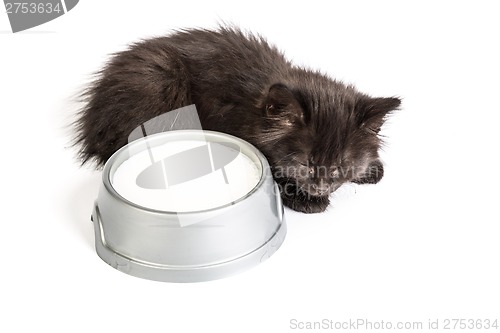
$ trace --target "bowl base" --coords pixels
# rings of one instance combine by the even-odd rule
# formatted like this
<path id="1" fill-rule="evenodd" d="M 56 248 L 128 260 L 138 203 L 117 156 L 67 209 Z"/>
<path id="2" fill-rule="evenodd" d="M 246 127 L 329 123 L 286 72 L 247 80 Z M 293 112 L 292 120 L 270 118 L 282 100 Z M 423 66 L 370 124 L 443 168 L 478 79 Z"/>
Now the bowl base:
<path id="1" fill-rule="evenodd" d="M 214 280 L 230 276 L 253 267 L 266 260 L 277 251 L 285 239 L 286 233 L 286 223 L 283 216 L 278 228 L 274 234 L 268 241 L 258 248 L 238 258 L 215 264 L 200 266 L 174 266 L 145 262 L 132 258 L 126 256 L 116 251 L 108 245 L 104 236 L 99 210 L 96 204 L 92 216 L 92 220 L 94 225 L 95 237 L 95 245 L 98 256 L 112 267 L 120 271 L 130 275 L 146 279 L 164 282 L 198 282 Z"/>

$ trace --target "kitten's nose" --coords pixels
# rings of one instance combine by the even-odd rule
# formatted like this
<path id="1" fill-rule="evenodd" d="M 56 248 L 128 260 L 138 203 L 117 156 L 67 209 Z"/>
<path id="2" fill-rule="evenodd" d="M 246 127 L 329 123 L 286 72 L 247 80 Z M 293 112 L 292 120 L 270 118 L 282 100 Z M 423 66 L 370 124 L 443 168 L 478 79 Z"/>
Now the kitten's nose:
<path id="1" fill-rule="evenodd" d="M 322 183 L 320 185 L 316 184 L 312 184 L 312 188 L 320 195 L 323 195 L 328 193 L 330 188 L 328 184 Z"/>

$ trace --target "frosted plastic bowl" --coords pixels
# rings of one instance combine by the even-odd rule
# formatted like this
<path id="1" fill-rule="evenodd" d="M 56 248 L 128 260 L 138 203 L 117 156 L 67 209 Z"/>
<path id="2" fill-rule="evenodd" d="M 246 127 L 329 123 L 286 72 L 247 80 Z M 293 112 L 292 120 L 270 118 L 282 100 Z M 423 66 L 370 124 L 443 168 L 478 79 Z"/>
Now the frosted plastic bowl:
<path id="1" fill-rule="evenodd" d="M 247 142 L 233 136 L 216 132 L 196 130 L 179 130 L 152 135 L 132 142 L 115 153 L 107 162 L 103 171 L 102 182 L 92 215 L 95 232 L 96 253 L 112 267 L 131 275 L 152 280 L 172 282 L 193 282 L 211 280 L 228 276 L 254 266 L 268 258 L 281 246 L 286 234 L 286 226 L 282 204 L 277 186 L 272 177 L 267 160 L 256 148 Z"/>

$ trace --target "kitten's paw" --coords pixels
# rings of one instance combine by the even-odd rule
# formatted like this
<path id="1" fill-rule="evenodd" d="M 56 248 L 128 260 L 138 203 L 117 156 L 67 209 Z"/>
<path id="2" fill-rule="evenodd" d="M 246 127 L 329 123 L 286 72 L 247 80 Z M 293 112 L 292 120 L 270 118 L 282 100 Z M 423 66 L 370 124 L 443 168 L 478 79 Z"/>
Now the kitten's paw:
<path id="1" fill-rule="evenodd" d="M 313 197 L 297 196 L 295 197 L 283 197 L 283 204 L 288 207 L 296 211 L 307 213 L 317 213 L 324 212 L 328 206 L 330 202 L 328 196 L 322 197 Z"/>
<path id="2" fill-rule="evenodd" d="M 379 182 L 382 178 L 384 174 L 384 169 L 382 164 L 379 160 L 375 162 L 371 163 L 367 169 L 366 173 L 359 178 L 357 179 L 352 180 L 353 183 L 360 184 L 375 184 Z"/>

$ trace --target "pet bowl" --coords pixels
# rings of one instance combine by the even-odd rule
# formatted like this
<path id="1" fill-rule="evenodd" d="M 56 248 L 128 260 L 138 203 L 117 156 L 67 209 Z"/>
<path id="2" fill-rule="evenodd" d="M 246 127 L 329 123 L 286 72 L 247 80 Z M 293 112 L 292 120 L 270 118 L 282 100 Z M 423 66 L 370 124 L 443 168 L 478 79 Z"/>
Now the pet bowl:
<path id="1" fill-rule="evenodd" d="M 118 151 L 107 161 L 103 171 L 102 182 L 92 215 L 94 225 L 96 250 L 99 256 L 112 267 L 131 275 L 152 280 L 172 282 L 192 282 L 218 279 L 251 267 L 270 257 L 284 241 L 286 230 L 283 207 L 277 186 L 272 177 L 267 160 L 253 145 L 233 136 L 216 132 L 196 130 L 177 130 L 144 137 L 129 144 Z"/>

